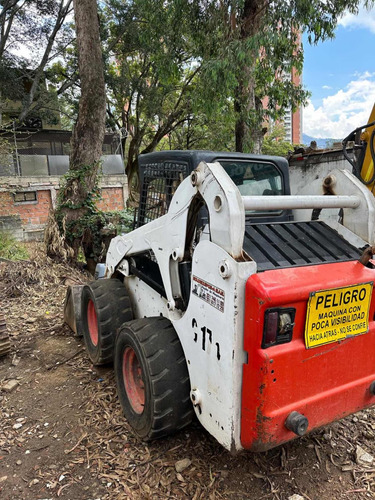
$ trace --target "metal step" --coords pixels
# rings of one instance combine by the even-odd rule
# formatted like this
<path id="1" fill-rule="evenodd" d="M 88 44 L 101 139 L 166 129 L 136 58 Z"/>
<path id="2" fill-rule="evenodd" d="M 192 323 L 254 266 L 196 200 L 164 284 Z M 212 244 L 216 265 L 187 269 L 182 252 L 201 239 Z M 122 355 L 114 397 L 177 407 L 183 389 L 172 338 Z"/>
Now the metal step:
<path id="1" fill-rule="evenodd" d="M 356 260 L 361 256 L 362 251 L 350 244 L 336 231 L 322 221 L 310 221 L 304 222 L 267 223 L 246 225 L 244 241 L 244 250 L 258 264 L 258 272 L 273 269 Z"/>

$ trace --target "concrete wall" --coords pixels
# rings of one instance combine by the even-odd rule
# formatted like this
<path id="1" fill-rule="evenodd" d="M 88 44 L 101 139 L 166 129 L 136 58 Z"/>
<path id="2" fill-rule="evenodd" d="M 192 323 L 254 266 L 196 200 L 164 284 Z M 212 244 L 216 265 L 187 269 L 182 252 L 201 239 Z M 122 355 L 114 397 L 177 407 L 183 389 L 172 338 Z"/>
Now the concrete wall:
<path id="1" fill-rule="evenodd" d="M 291 194 L 296 195 L 323 195 L 323 182 L 325 177 L 336 169 L 352 171 L 352 167 L 344 157 L 341 150 L 324 150 L 319 152 L 307 154 L 298 158 L 293 157 L 289 162 L 289 166 Z M 319 216 L 325 220 L 338 221 L 339 209 L 324 209 Z M 301 210 L 294 210 L 294 216 L 300 220 L 310 220 L 312 215 L 312 209 Z M 338 193 L 342 195 L 347 193 Z"/>
<path id="2" fill-rule="evenodd" d="M 290 183 L 291 187 L 291 194 L 303 194 L 313 183 L 322 182 L 325 177 L 332 171 L 335 169 L 344 169 L 352 171 L 352 168 L 345 158 L 341 150 L 325 150 L 322 152 L 312 153 L 291 158 L 289 161 Z M 353 154 L 349 150 L 350 155 Z"/>
<path id="3" fill-rule="evenodd" d="M 0 177 L 0 231 L 10 232 L 17 240 L 39 240 L 43 238 L 43 232 L 51 207 L 55 206 L 59 185 L 59 177 L 11 177 Z M 127 179 L 125 175 L 103 176 L 100 185 L 102 198 L 98 203 L 98 208 L 104 211 L 120 210 L 125 208 L 128 195 Z M 36 193 L 36 201 L 25 201 L 19 202 L 15 201 L 15 193 Z"/>

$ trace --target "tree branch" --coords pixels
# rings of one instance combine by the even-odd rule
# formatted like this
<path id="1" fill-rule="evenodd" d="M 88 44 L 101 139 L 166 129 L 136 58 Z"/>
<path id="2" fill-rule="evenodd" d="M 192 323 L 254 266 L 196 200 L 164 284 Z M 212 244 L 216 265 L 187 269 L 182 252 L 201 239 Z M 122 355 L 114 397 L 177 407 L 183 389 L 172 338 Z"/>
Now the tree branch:
<path id="1" fill-rule="evenodd" d="M 78 79 L 78 74 L 77 72 L 73 74 L 72 77 L 68 77 L 68 76 L 63 74 L 62 76 L 66 76 L 67 78 L 57 91 L 57 95 L 61 95 L 62 94 L 71 87 L 76 84 L 77 84 L 78 87 L 77 81 Z"/>
<path id="2" fill-rule="evenodd" d="M 48 39 L 48 42 L 44 54 L 40 63 L 36 71 L 30 91 L 25 100 L 23 104 L 22 110 L 19 116 L 18 120 L 22 123 L 26 117 L 30 109 L 35 97 L 36 92 L 39 86 L 44 70 L 49 58 L 50 53 L 52 49 L 56 36 L 62 25 L 69 11 L 72 0 L 68 0 L 67 4 L 64 7 L 64 0 L 61 0 L 59 10 L 53 30 Z"/>

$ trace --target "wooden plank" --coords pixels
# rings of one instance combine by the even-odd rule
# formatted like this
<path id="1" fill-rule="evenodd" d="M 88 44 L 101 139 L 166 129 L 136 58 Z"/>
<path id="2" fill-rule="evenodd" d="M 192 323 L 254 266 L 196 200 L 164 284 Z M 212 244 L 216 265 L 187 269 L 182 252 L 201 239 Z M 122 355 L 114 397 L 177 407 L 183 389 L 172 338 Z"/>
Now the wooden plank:
<path id="1" fill-rule="evenodd" d="M 4 316 L 0 314 L 0 356 L 3 356 L 9 353 L 11 349 L 11 347 L 8 333 L 7 332 L 6 324 Z"/>

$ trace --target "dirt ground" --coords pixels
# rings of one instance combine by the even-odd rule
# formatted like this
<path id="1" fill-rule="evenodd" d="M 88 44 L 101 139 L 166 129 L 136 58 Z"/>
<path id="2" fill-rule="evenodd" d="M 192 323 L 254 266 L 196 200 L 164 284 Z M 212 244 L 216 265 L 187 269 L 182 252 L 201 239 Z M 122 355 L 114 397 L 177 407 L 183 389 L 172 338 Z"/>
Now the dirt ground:
<path id="1" fill-rule="evenodd" d="M 196 423 L 171 438 L 149 444 L 141 442 L 135 438 L 122 414 L 116 395 L 114 379 L 111 367 L 97 369 L 88 362 L 81 339 L 74 337 L 69 327 L 63 324 L 63 303 L 67 284 L 87 281 L 84 273 L 46 259 L 40 246 L 33 246 L 31 261 L 14 263 L 0 262 L 0 307 L 6 318 L 12 346 L 11 354 L 0 360 L 0 390 L 8 380 L 17 380 L 18 386 L 11 392 L 0 391 L 0 498 L 5 500 L 64 499 L 76 500 L 135 499 L 288 499 L 297 500 L 299 495 L 304 499 L 366 499 L 375 497 L 375 465 L 370 462 L 375 453 L 375 409 L 364 411 L 281 447 L 262 454 L 245 453 L 234 457 L 227 452 Z M 358 459 L 358 446 L 369 453 L 367 466 Z M 185 470 L 176 473 L 176 462 L 187 458 Z"/>

